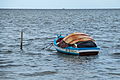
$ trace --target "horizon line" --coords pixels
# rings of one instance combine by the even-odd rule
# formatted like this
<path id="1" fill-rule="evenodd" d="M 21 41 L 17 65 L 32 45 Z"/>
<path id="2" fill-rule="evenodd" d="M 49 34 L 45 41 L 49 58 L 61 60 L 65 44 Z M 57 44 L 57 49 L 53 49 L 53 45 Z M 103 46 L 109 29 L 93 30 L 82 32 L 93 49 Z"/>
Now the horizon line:
<path id="1" fill-rule="evenodd" d="M 67 10 L 72 9 L 120 9 L 120 8 L 0 8 L 1 9 L 32 9 L 30 10 L 35 9 L 52 9 L 50 10 L 54 9 L 52 10 L 56 9 L 54 10 L 58 9 L 63 10 L 67 9 L 65 10 L 69 9 Z"/>

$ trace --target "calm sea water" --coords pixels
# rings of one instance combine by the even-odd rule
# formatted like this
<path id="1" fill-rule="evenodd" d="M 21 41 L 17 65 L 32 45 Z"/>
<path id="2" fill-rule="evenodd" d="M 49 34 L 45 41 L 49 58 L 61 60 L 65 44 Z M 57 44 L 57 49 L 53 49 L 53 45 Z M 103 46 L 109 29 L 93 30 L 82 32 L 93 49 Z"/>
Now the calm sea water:
<path id="1" fill-rule="evenodd" d="M 119 80 L 120 78 L 120 10 L 7 10 L 1 9 L 0 12 L 0 80 Z M 52 42 L 56 36 L 56 34 L 61 34 L 65 35 L 74 32 L 81 32 L 89 34 L 89 35 L 95 39 L 97 44 L 101 49 L 99 55 L 95 56 L 80 56 L 66 55 L 58 53 L 54 48 L 42 50 L 43 47 L 48 44 Z M 24 42 L 23 51 L 20 50 L 20 33 L 22 29 L 24 32 Z"/>

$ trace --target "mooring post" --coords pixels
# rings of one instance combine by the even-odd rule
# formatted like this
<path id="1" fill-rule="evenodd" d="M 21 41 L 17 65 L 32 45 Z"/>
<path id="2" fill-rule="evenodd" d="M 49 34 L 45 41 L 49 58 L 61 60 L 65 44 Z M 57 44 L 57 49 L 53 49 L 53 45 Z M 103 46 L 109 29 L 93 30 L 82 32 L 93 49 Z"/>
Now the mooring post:
<path id="1" fill-rule="evenodd" d="M 21 38 L 20 45 L 20 49 L 23 50 L 23 29 L 21 32 Z"/>

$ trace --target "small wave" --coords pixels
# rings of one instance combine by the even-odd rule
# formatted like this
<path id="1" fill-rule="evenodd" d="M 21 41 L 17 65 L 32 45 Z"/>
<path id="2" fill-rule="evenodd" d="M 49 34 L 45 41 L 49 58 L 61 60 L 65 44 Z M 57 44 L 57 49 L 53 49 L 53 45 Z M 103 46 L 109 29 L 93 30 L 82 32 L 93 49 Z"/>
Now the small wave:
<path id="1" fill-rule="evenodd" d="M 4 44 L 0 43 L 0 48 L 5 46 L 4 45 Z"/>
<path id="2" fill-rule="evenodd" d="M 43 76 L 48 75 L 57 74 L 57 72 L 53 71 L 43 71 L 45 72 L 40 72 L 28 73 L 20 73 L 20 75 L 27 76 L 33 76 L 31 77 L 38 76 Z"/>
<path id="3" fill-rule="evenodd" d="M 111 56 L 111 58 L 116 59 L 118 59 L 118 61 L 120 57 L 120 53 L 112 53 Z"/>
<path id="4" fill-rule="evenodd" d="M 45 25 L 49 25 L 53 23 L 51 22 L 44 22 Z"/>
<path id="5" fill-rule="evenodd" d="M 105 48 L 111 48 L 109 46 L 103 45 L 100 47 Z"/>
<path id="6" fill-rule="evenodd" d="M 115 47 L 119 49 L 120 48 L 120 44 L 117 44 Z"/>
<path id="7" fill-rule="evenodd" d="M 0 80 L 14 80 L 14 78 L 12 77 L 6 76 L 10 74 L 12 75 L 15 74 L 14 72 L 10 71 L 0 71 Z"/>
<path id="8" fill-rule="evenodd" d="M 11 64 L 8 64 L 4 65 L 0 65 L 0 68 L 6 68 L 15 67 L 19 67 L 23 65 L 17 65 L 13 64 L 15 65 Z"/>
<path id="9" fill-rule="evenodd" d="M 109 75 L 113 75 L 120 76 L 120 73 L 115 73 L 111 72 L 113 73 L 108 73 Z"/>
<path id="10" fill-rule="evenodd" d="M 11 80 L 15 80 L 15 78 L 9 77 L 2 77 L 4 76 L 0 77 L 1 80 L 8 80 L 6 79 Z"/>
<path id="11" fill-rule="evenodd" d="M 3 54 L 9 54 L 13 52 L 14 51 L 8 50 L 0 50 L 0 53 Z"/>
<path id="12" fill-rule="evenodd" d="M 52 40 L 56 38 L 57 37 L 44 37 L 41 39 L 47 40 L 48 39 L 52 39 Z"/>
<path id="13" fill-rule="evenodd" d="M 109 67 L 105 69 L 112 71 L 110 70 L 117 70 L 117 69 L 113 67 Z"/>
<path id="14" fill-rule="evenodd" d="M 120 53 L 112 53 L 112 55 L 110 56 L 115 57 L 120 57 Z"/>
<path id="15" fill-rule="evenodd" d="M 0 64 L 4 64 L 13 63 L 13 61 L 10 61 L 0 60 Z"/>
<path id="16" fill-rule="evenodd" d="M 25 54 L 30 55 L 42 55 L 42 53 L 38 52 L 34 53 L 36 52 L 28 52 Z"/>
<path id="17" fill-rule="evenodd" d="M 19 44 L 12 44 L 8 45 L 8 47 L 19 47 L 21 45 Z"/>
<path id="18" fill-rule="evenodd" d="M 119 55 L 120 57 L 120 53 L 113 53 L 113 55 Z"/>

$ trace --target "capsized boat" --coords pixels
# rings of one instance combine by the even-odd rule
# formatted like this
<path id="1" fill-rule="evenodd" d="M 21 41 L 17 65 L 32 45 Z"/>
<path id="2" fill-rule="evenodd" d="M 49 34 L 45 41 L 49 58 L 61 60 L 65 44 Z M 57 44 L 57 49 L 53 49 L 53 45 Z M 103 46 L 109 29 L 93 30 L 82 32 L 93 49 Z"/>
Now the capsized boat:
<path id="1" fill-rule="evenodd" d="M 71 35 L 70 35 L 66 37 L 60 35 L 56 38 L 54 40 L 54 46 L 57 51 L 61 53 L 68 54 L 77 55 L 84 56 L 93 55 L 97 55 L 99 52 L 100 48 L 96 46 L 89 46 L 85 47 L 84 44 L 83 42 L 86 41 L 90 41 L 91 40 L 92 42 L 92 38 L 88 37 L 89 38 L 85 37 L 89 35 L 84 34 L 83 33 L 81 37 L 81 35 L 78 37 L 74 36 L 75 39 L 73 40 L 72 41 L 73 35 L 72 36 L 72 38 L 67 38 L 71 36 Z M 59 45 L 60 42 L 61 44 L 61 40 L 62 41 L 66 42 L 63 44 L 68 44 L 69 42 L 69 45 L 64 47 Z M 78 40 L 83 43 L 81 46 L 81 44 L 77 45 L 81 47 L 77 47 L 74 45 L 72 45 L 78 42 Z M 95 42 L 94 44 L 96 45 Z M 81 39 L 82 41 L 80 41 Z"/>

